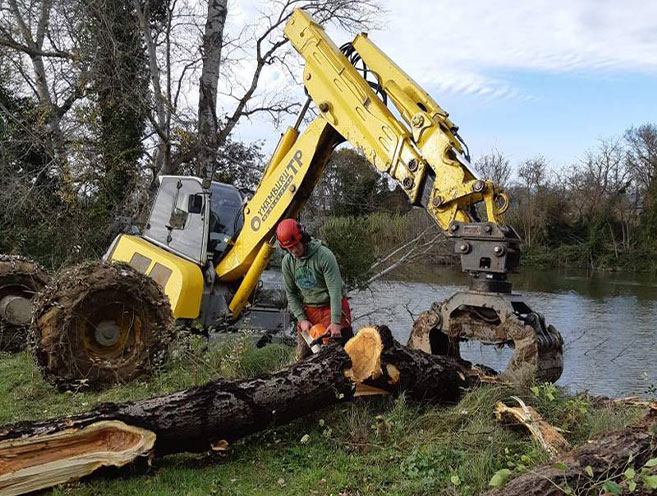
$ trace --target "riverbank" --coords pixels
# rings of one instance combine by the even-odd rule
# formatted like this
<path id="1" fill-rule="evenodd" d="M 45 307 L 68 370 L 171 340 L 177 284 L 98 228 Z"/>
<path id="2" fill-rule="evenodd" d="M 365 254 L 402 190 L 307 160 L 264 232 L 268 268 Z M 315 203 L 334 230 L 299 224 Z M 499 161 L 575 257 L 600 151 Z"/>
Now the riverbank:
<path id="1" fill-rule="evenodd" d="M 513 404 L 512 396 L 517 396 L 536 409 L 548 422 L 565 430 L 565 436 L 574 446 L 630 424 L 645 414 L 641 408 L 604 405 L 585 394 L 573 395 L 556 386 L 510 387 L 489 385 L 467 391 L 458 405 L 435 407 L 410 404 L 402 398 L 365 398 L 311 414 L 288 425 L 245 438 L 223 452 L 200 455 L 177 455 L 121 469 L 106 469 L 80 481 L 54 489 L 51 494 L 80 496 L 103 494 L 126 495 L 271 495 L 406 495 L 433 494 L 476 495 L 486 490 L 497 472 L 508 469 L 513 477 L 546 462 L 549 457 L 526 435 L 498 426 L 492 412 L 497 401 Z M 247 337 L 233 337 L 210 347 L 200 338 L 178 343 L 172 358 L 157 377 L 99 393 L 76 391 L 58 393 L 42 379 L 28 354 L 3 355 L 0 360 L 0 424 L 56 416 L 83 411 L 105 401 L 125 401 L 157 395 L 200 384 L 217 377 L 251 377 L 291 364 L 293 349 L 275 344 L 258 350 Z"/>

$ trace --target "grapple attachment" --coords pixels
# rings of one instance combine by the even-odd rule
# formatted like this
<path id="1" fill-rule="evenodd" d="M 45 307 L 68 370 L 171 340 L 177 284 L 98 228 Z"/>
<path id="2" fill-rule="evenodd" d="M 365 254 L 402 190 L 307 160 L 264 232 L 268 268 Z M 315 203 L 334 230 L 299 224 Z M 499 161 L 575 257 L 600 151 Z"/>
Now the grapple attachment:
<path id="1" fill-rule="evenodd" d="M 551 325 L 547 325 L 542 315 L 531 310 L 518 294 L 492 293 L 476 291 L 458 292 L 443 302 L 435 302 L 428 311 L 423 312 L 415 322 L 408 343 L 409 347 L 430 353 L 439 354 L 460 358 L 460 341 L 478 341 L 486 345 L 509 346 L 515 350 L 513 355 L 506 369 L 500 372 L 500 379 L 516 382 L 531 378 L 541 382 L 545 381 L 554 382 L 559 379 L 563 370 L 563 341 L 559 332 Z"/>

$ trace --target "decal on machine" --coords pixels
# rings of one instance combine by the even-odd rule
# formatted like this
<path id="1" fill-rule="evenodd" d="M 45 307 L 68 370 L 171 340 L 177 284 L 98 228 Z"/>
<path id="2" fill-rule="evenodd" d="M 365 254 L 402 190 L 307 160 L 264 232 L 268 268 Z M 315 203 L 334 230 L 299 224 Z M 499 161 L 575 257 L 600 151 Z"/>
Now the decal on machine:
<path id="1" fill-rule="evenodd" d="M 288 188 L 301 167 L 304 167 L 301 161 L 302 155 L 301 150 L 297 150 L 294 155 L 281 174 L 258 210 L 256 215 L 251 219 L 250 224 L 253 231 L 258 231 L 262 225 L 267 219 L 280 200 L 283 194 Z"/>

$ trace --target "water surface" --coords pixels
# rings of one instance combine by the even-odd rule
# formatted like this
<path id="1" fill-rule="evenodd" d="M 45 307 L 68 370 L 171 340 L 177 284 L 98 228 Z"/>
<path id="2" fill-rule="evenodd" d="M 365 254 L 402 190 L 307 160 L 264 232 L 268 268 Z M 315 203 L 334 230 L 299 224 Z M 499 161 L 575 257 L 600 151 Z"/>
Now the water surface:
<path id="1" fill-rule="evenodd" d="M 565 270 L 543 271 L 524 269 L 522 274 L 513 276 L 514 291 L 522 294 L 533 310 L 544 314 L 546 321 L 558 328 L 564 339 L 564 372 L 558 383 L 569 387 L 575 391 L 588 390 L 593 393 L 617 397 L 632 394 L 652 395 L 652 385 L 657 385 L 657 341 L 655 334 L 657 327 L 657 277 L 645 274 L 595 273 L 589 274 L 584 271 Z M 406 344 L 414 318 L 436 301 L 440 301 L 467 287 L 467 277 L 455 269 L 445 268 L 426 275 L 423 282 L 384 281 L 375 283 L 371 289 L 355 294 L 351 300 L 352 311 L 356 327 L 368 324 L 384 324 L 389 326 L 397 339 Z M 466 359 L 500 369 L 504 368 L 513 351 L 474 344 L 462 345 L 462 354 Z"/>

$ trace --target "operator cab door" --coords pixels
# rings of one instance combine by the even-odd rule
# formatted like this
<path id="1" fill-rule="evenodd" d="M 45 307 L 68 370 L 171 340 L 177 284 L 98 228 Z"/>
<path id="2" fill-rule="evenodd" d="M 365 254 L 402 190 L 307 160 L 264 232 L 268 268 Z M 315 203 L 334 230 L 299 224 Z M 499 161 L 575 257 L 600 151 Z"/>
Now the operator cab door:
<path id="1" fill-rule="evenodd" d="M 210 190 L 211 194 L 210 201 L 208 250 L 212 255 L 215 265 L 223 258 L 232 245 L 233 241 L 242 229 L 244 220 L 243 210 L 244 204 L 244 199 L 239 191 L 234 186 L 216 182 L 212 182 Z"/>
<path id="2" fill-rule="evenodd" d="M 205 264 L 207 256 L 208 223 L 209 219 L 208 211 L 209 207 L 206 193 L 204 193 L 200 179 L 193 177 L 162 176 L 159 188 L 143 237 L 156 244 L 182 257 L 201 265 Z"/>

